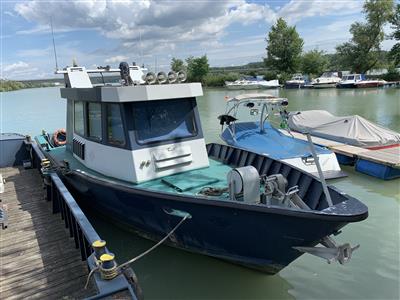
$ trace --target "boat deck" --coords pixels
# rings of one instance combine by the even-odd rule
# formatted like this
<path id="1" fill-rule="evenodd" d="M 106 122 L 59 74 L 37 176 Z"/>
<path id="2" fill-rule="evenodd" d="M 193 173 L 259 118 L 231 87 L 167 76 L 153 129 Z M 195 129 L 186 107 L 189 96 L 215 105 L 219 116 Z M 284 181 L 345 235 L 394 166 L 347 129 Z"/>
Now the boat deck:
<path id="1" fill-rule="evenodd" d="M 224 188 L 228 186 L 226 178 L 227 174 L 231 169 L 231 167 L 215 160 L 209 159 L 210 167 L 188 171 L 152 180 L 137 184 L 118 180 L 119 183 L 141 189 L 157 191 L 168 192 L 175 194 L 178 192 L 182 194 L 195 195 L 199 193 L 202 188 L 211 186 L 213 187 Z M 58 147 L 51 150 L 51 156 L 60 162 L 64 160 L 68 160 L 71 169 L 79 170 L 97 177 L 111 181 L 116 181 L 116 179 L 106 176 L 90 169 L 85 166 L 76 159 L 74 157 L 71 152 L 67 151 L 65 147 Z M 218 198 L 228 199 L 228 195 L 223 195 Z"/>
<path id="2" fill-rule="evenodd" d="M 91 287 L 86 291 L 84 287 L 88 271 L 86 263 L 81 260 L 80 250 L 75 248 L 74 240 L 68 237 L 64 224 L 60 220 L 60 216 L 52 213 L 49 203 L 45 200 L 42 180 L 36 169 L 24 169 L 20 167 L 1 168 L 0 172 L 5 180 L 4 191 L 0 196 L 1 205 L 7 209 L 8 219 L 8 228 L 0 231 L 0 299 L 79 299 L 90 296 L 96 293 L 95 288 Z"/>

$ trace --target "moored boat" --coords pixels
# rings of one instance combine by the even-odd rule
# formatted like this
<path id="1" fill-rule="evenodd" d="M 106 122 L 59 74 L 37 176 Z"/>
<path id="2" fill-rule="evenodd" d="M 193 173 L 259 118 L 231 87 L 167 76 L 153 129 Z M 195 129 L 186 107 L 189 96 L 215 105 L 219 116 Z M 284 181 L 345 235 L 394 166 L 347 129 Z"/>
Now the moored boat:
<path id="1" fill-rule="evenodd" d="M 400 133 L 394 131 L 372 122 L 358 115 L 346 116 L 335 116 L 326 111 L 320 110 L 312 110 L 310 111 L 303 111 L 289 115 L 288 123 L 290 128 L 295 131 L 302 132 L 307 132 L 314 136 L 346 145 L 354 146 L 361 157 L 349 157 L 341 154 L 337 154 L 338 159 L 341 164 L 355 164 L 357 170 L 363 173 L 386 180 L 400 177 L 400 166 L 397 161 L 400 154 Z M 372 160 L 361 155 L 364 153 L 368 153 Z M 394 163 L 388 164 L 384 163 L 386 158 Z M 375 156 L 380 159 L 374 160 Z"/>
<path id="2" fill-rule="evenodd" d="M 339 233 L 341 228 L 349 223 L 361 221 L 367 217 L 368 209 L 364 204 L 331 186 L 327 187 L 317 178 L 283 162 L 245 150 L 218 144 L 205 144 L 197 106 L 196 97 L 203 95 L 200 83 L 179 83 L 148 85 L 134 84 L 129 78 L 129 73 L 124 63 L 120 71 L 124 86 L 103 86 L 93 87 L 85 69 L 81 67 L 73 67 L 60 71 L 66 78 L 66 88 L 61 89 L 61 96 L 67 99 L 66 145 L 55 146 L 48 135 L 39 135 L 35 139 L 52 165 L 49 171 L 56 171 L 87 208 L 100 213 L 143 236 L 157 241 L 177 228 L 167 241 L 170 245 L 190 251 L 218 258 L 273 274 L 285 267 L 305 252 L 321 257 L 329 261 L 347 262 L 356 248 L 348 244 L 338 245 L 330 235 Z M 319 242 L 324 246 L 315 247 Z"/>
<path id="3" fill-rule="evenodd" d="M 286 123 L 288 114 L 285 108 L 288 104 L 288 99 L 277 97 L 266 94 L 260 93 L 258 94 L 244 94 L 233 97 L 227 100 L 225 114 L 219 117 L 220 121 L 227 119 L 231 120 L 228 125 L 225 121 L 221 129 L 221 137 L 227 144 L 258 153 L 289 164 L 313 175 L 318 176 L 317 166 L 308 143 L 291 136 Z M 338 178 L 346 176 L 344 172 L 342 172 L 336 157 L 335 153 L 326 148 L 317 146 L 316 151 L 324 176 L 329 179 Z M 279 113 L 280 119 L 280 128 L 275 128 L 270 121 L 275 113 Z M 240 121 L 238 116 L 248 111 L 250 115 L 249 120 Z"/>
<path id="4" fill-rule="evenodd" d="M 313 88 L 334 88 L 339 83 L 341 79 L 338 74 L 338 72 L 325 72 L 319 77 L 312 80 L 311 84 Z"/>
<path id="5" fill-rule="evenodd" d="M 295 89 L 304 88 L 305 85 L 309 83 L 308 77 L 301 74 L 295 74 L 291 79 L 291 80 L 286 81 L 284 86 L 285 86 L 286 89 Z"/>
<path id="6" fill-rule="evenodd" d="M 338 88 L 353 88 L 357 87 L 357 84 L 365 80 L 365 76 L 362 74 L 350 74 L 348 75 L 343 75 L 341 81 L 335 86 Z"/>
<path id="7" fill-rule="evenodd" d="M 386 85 L 388 83 L 384 80 L 376 79 L 377 80 L 371 79 L 366 79 L 359 81 L 354 84 L 356 88 L 365 88 L 382 87 Z"/>
<path id="8" fill-rule="evenodd" d="M 241 79 L 233 82 L 225 82 L 225 86 L 229 89 L 234 90 L 244 90 L 265 89 L 271 89 L 280 87 L 279 82 L 278 80 L 272 80 L 268 81 L 264 80 L 251 80 Z"/>

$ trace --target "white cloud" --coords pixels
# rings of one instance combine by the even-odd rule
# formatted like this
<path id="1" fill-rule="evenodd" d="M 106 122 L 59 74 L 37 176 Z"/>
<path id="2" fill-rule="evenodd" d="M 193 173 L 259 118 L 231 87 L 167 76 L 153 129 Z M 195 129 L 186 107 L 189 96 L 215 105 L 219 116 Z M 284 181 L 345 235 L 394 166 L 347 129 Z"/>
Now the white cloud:
<path id="1" fill-rule="evenodd" d="M 293 24 L 305 18 L 316 16 L 337 15 L 346 15 L 350 14 L 359 13 L 362 9 L 363 1 L 355 0 L 338 0 L 334 1 L 322 0 L 293 0 L 283 6 L 279 11 L 278 15 L 286 19 L 288 22 Z"/>
<path id="2" fill-rule="evenodd" d="M 97 1 L 93 0 L 70 2 L 72 1 L 42 1 L 36 0 L 15 4 L 15 11 L 27 20 L 39 24 L 32 29 L 19 31 L 20 34 L 43 33 L 49 30 L 48 25 L 52 16 L 58 16 L 53 18 L 53 23 L 56 30 L 69 30 L 92 29 L 97 30 L 107 37 L 122 41 L 122 45 L 134 45 L 137 49 L 140 38 L 142 48 L 154 51 L 155 46 L 161 49 L 173 48 L 176 43 L 191 41 L 216 41 L 223 35 L 226 28 L 236 22 L 247 25 L 256 22 L 272 23 L 275 19 L 275 12 L 267 5 L 256 3 L 247 3 L 243 0 L 213 1 L 209 0 L 197 1 L 151 1 L 147 0 L 139 1 Z"/>
<path id="3" fill-rule="evenodd" d="M 119 62 L 127 60 L 129 58 L 126 56 L 120 55 L 116 55 L 118 56 L 115 56 L 105 59 L 105 62 L 108 63 L 119 63 Z"/>
<path id="4" fill-rule="evenodd" d="M 4 11 L 4 15 L 6 15 L 10 17 L 15 17 L 15 16 L 12 12 L 8 11 Z"/>
<path id="5" fill-rule="evenodd" d="M 14 72 L 19 70 L 28 68 L 29 66 L 28 64 L 22 61 L 18 61 L 18 62 L 12 64 L 6 65 L 3 69 L 4 72 Z"/>
<path id="6" fill-rule="evenodd" d="M 83 65 L 102 64 L 117 64 L 123 60 L 144 63 L 148 66 L 168 67 L 171 57 L 185 58 L 191 55 L 208 55 L 211 65 L 225 65 L 246 63 L 250 61 L 260 60 L 265 53 L 265 35 L 254 35 L 252 28 L 263 28 L 275 22 L 277 17 L 282 16 L 292 24 L 311 17 L 332 15 L 341 16 L 328 25 L 316 26 L 310 30 L 299 30 L 305 41 L 305 50 L 319 46 L 326 51 L 332 49 L 339 39 L 348 38 L 348 26 L 353 20 L 354 14 L 361 11 L 363 1 L 341 0 L 334 1 L 302 0 L 291 1 L 281 7 L 270 8 L 265 2 L 258 1 L 248 2 L 241 0 L 214 1 L 210 0 L 153 0 L 95 0 L 75 1 L 57 0 L 53 1 L 33 0 L 17 2 L 14 7 L 14 14 L 22 17 L 32 23 L 31 28 L 22 28 L 17 31 L 18 38 L 26 38 L 22 35 L 47 34 L 51 32 L 49 25 L 52 17 L 55 33 L 85 30 L 92 30 L 104 36 L 101 45 L 94 43 L 94 48 L 90 51 L 84 40 L 79 44 L 67 44 L 57 33 L 56 38 L 58 61 L 59 66 L 69 65 L 74 57 Z M 30 67 L 48 71 L 49 75 L 54 68 L 53 49 L 50 42 L 42 48 L 34 49 L 23 49 L 16 51 L 14 61 L 29 59 Z M 235 34 L 231 29 L 239 30 L 240 34 Z"/>
<path id="7" fill-rule="evenodd" d="M 29 64 L 25 62 L 21 61 L 18 61 L 18 62 L 6 65 L 2 67 L 1 74 L 1 78 L 11 79 L 26 78 L 37 78 L 38 73 L 39 69 L 35 67 L 33 67 Z"/>

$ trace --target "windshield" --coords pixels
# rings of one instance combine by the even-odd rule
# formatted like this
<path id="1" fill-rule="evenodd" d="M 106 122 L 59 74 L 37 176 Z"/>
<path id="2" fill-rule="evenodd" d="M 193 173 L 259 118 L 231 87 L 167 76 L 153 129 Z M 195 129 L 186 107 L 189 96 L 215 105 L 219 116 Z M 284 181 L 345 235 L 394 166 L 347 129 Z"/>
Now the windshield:
<path id="1" fill-rule="evenodd" d="M 137 143 L 142 144 L 184 138 L 194 136 L 197 134 L 194 111 L 193 109 L 195 104 L 191 99 L 185 99 L 183 100 L 178 99 L 174 100 L 170 100 L 152 101 L 133 103 L 133 116 L 135 124 Z"/>

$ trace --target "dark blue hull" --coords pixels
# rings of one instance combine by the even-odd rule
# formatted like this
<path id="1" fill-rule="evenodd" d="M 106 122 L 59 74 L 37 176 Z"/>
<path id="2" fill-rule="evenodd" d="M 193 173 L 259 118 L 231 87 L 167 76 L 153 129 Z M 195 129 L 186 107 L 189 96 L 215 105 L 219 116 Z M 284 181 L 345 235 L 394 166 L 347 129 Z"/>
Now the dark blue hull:
<path id="1" fill-rule="evenodd" d="M 210 158 L 231 166 L 239 167 L 249 165 L 254 166 L 260 174 L 270 175 L 280 173 L 288 179 L 288 186 L 298 185 L 299 189 L 298 194 L 311 210 L 305 210 L 259 204 L 247 204 L 240 201 L 222 200 L 218 198 L 198 196 L 194 194 L 174 193 L 141 188 L 105 177 L 73 170 L 66 173 L 59 171 L 60 175 L 66 185 L 82 205 L 105 216 L 109 219 L 147 238 L 158 241 L 168 233 L 182 218 L 169 213 L 171 209 L 189 213 L 192 217 L 186 220 L 169 239 L 170 245 L 189 251 L 222 259 L 271 274 L 275 274 L 303 254 L 292 247 L 308 247 L 315 246 L 325 237 L 337 232 L 348 223 L 364 220 L 368 215 L 368 208 L 359 201 L 337 190 L 333 187 L 329 187 L 334 209 L 329 208 L 320 183 L 316 178 L 286 164 L 245 150 L 218 144 L 208 144 L 207 149 Z M 49 152 L 43 151 L 56 167 L 60 163 Z"/>
<path id="2" fill-rule="evenodd" d="M 210 200 L 200 200 L 192 201 L 185 197 L 168 197 L 164 195 L 129 189 L 109 185 L 77 175 L 65 177 L 69 187 L 79 194 L 82 204 L 108 217 L 147 238 L 159 241 L 164 236 L 179 222 L 180 218 L 167 214 L 165 209 L 175 209 L 190 213 L 192 218 L 185 222 L 174 234 L 169 243 L 173 246 L 194 252 L 222 259 L 273 274 L 278 272 L 302 254 L 292 247 L 299 246 L 315 246 L 319 240 L 343 227 L 346 223 L 339 221 L 328 221 L 324 219 L 313 219 L 281 213 L 269 213 L 262 211 L 241 209 L 232 205 L 220 205 Z"/>
<path id="3" fill-rule="evenodd" d="M 356 87 L 355 83 L 348 83 L 342 84 L 344 83 L 340 83 L 336 85 L 336 87 L 341 89 L 350 88 L 356 88 Z"/>
<path id="4" fill-rule="evenodd" d="M 297 89 L 304 88 L 304 85 L 306 84 L 302 83 L 285 83 L 284 87 L 287 89 Z"/>

